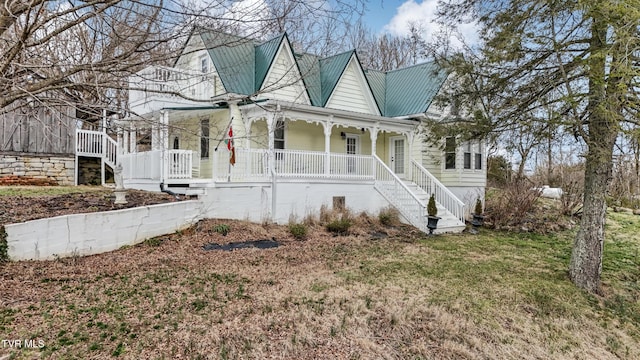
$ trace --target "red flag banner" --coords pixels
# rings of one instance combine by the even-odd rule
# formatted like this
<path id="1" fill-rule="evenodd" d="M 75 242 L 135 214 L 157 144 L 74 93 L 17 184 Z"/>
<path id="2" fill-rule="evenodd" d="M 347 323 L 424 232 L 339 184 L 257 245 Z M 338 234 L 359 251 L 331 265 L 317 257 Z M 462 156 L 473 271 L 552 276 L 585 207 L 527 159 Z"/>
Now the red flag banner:
<path id="1" fill-rule="evenodd" d="M 231 125 L 229 128 L 228 136 L 225 142 L 230 153 L 230 160 L 229 160 L 231 165 L 235 165 L 236 160 L 235 157 L 235 149 L 233 141 L 233 133 Z"/>

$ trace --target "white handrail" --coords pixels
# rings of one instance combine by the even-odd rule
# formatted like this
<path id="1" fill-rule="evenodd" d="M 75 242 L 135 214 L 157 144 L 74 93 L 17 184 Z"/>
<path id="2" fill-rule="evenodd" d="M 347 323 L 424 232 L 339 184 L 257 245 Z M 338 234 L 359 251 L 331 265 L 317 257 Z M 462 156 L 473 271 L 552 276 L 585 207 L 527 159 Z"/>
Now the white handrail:
<path id="1" fill-rule="evenodd" d="M 435 200 L 448 210 L 452 214 L 457 217 L 463 224 L 465 220 L 465 204 L 459 199 L 445 186 L 427 170 L 420 164 L 414 160 L 412 160 L 412 180 L 414 183 L 428 194 L 434 194 Z"/>
<path id="2" fill-rule="evenodd" d="M 376 155 L 372 155 L 375 162 L 375 180 L 374 187 L 413 225 L 423 231 L 427 232 L 426 222 L 426 207 L 398 176 Z"/>
<path id="3" fill-rule="evenodd" d="M 79 129 L 76 129 L 76 154 L 79 156 L 100 157 L 112 168 L 116 166 L 117 160 L 118 145 L 116 141 L 103 132 L 99 131 Z"/>
<path id="4" fill-rule="evenodd" d="M 193 151 L 189 150 L 172 150 L 174 149 L 168 151 L 168 158 L 169 162 L 168 169 L 169 170 L 168 177 L 170 179 L 191 179 L 193 170 Z"/>

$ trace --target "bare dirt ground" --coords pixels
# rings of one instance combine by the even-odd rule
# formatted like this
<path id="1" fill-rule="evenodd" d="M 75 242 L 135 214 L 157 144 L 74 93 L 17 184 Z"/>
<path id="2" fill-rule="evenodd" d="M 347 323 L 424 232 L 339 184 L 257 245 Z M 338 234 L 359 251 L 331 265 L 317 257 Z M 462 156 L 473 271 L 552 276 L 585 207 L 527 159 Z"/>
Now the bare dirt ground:
<path id="1" fill-rule="evenodd" d="M 101 187 L 57 187 L 13 186 L 1 186 L 0 191 L 0 225 L 69 214 L 94 212 L 121 209 L 177 201 L 174 197 L 164 193 L 155 193 L 136 190 L 128 190 L 127 195 L 128 203 L 123 205 L 114 205 L 114 199 L 113 190 Z"/>

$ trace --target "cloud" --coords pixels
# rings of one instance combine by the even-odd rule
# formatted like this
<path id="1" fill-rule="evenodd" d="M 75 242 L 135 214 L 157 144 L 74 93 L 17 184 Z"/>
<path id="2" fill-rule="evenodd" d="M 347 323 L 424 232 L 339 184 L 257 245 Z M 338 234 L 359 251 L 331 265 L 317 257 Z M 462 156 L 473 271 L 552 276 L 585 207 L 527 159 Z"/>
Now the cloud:
<path id="1" fill-rule="evenodd" d="M 408 0 L 398 7 L 396 13 L 387 25 L 384 26 L 383 31 L 396 36 L 404 36 L 410 33 L 409 29 L 412 24 L 417 26 L 423 30 L 423 35 L 426 40 L 430 41 L 433 35 L 441 30 L 441 25 L 436 23 L 436 16 L 438 0 L 424 0 L 418 3 L 414 0 Z M 471 44 L 477 44 L 479 40 L 477 35 L 479 30 L 474 22 L 467 24 L 459 24 L 457 29 L 465 40 L 467 42 Z M 452 45 L 456 46 L 460 45 L 460 41 L 452 37 Z"/>

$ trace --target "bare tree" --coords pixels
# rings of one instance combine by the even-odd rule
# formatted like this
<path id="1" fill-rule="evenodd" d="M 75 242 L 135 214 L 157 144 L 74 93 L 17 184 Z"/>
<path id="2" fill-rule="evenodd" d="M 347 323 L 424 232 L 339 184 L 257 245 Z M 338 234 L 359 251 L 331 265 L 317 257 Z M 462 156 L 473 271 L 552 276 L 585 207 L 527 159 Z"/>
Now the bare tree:
<path id="1" fill-rule="evenodd" d="M 4 0 L 0 10 L 0 112 L 12 111 L 29 103 L 52 104 L 91 105 L 89 111 L 99 115 L 103 108 L 123 108 L 128 88 L 127 77 L 150 64 L 170 65 L 189 35 L 194 25 L 199 24 L 253 38 L 278 31 L 289 30 L 298 44 L 331 44 L 328 29 L 338 28 L 339 22 L 358 15 L 362 8 L 359 2 L 338 2 L 329 9 L 324 2 L 310 2 L 298 0 L 277 0 L 261 2 L 210 0 L 177 2 L 161 0 L 103 0 L 81 1 L 45 0 Z"/>

